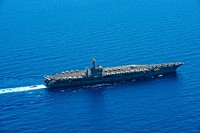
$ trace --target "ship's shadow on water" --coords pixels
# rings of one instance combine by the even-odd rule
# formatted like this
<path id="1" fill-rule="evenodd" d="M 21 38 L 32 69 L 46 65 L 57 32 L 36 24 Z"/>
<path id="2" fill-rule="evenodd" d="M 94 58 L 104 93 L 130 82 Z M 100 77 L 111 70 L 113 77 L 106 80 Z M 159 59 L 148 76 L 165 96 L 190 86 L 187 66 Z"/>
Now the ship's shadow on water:
<path id="1" fill-rule="evenodd" d="M 129 81 L 125 81 L 109 83 L 105 83 L 93 85 L 87 86 L 70 87 L 56 88 L 48 88 L 46 89 L 50 92 L 73 92 L 82 91 L 80 90 L 88 91 L 92 90 L 94 91 L 103 90 L 107 88 L 111 88 L 109 87 L 114 86 L 117 88 L 117 86 L 126 85 L 133 86 L 138 85 L 143 83 L 154 82 L 158 81 L 158 80 L 162 82 L 166 82 L 174 80 L 177 80 L 178 78 L 177 72 L 171 72 L 173 73 L 162 74 L 164 75 L 153 76 L 149 78 L 145 78 L 135 79 Z"/>

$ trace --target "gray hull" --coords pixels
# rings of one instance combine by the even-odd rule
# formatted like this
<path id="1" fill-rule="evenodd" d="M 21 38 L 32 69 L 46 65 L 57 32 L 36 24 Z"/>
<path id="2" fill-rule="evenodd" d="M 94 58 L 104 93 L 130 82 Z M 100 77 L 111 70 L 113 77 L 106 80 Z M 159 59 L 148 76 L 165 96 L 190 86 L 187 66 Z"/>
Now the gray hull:
<path id="1" fill-rule="evenodd" d="M 118 82 L 131 80 L 143 78 L 148 78 L 154 76 L 175 72 L 177 68 L 183 64 L 184 63 L 179 62 L 169 63 L 158 64 L 146 65 L 134 65 L 120 66 L 116 67 L 104 68 L 100 66 L 96 67 L 95 62 L 93 62 L 93 67 L 89 69 L 84 70 L 68 71 L 52 76 L 46 76 L 44 82 L 45 82 L 47 87 L 52 88 L 58 88 L 62 87 L 62 88 L 66 87 L 77 86 L 85 86 L 97 84 L 108 83 Z"/>

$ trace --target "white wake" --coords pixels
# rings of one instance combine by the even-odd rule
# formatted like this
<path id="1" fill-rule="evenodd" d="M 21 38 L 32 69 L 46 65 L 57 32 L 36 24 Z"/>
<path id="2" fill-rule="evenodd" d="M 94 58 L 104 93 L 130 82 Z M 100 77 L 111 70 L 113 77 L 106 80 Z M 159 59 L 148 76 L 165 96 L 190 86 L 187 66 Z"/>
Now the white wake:
<path id="1" fill-rule="evenodd" d="M 28 91 L 42 89 L 46 88 L 46 86 L 44 85 L 32 85 L 34 86 L 30 86 L 20 87 L 10 88 L 0 89 L 0 94 L 9 93 L 19 92 Z"/>

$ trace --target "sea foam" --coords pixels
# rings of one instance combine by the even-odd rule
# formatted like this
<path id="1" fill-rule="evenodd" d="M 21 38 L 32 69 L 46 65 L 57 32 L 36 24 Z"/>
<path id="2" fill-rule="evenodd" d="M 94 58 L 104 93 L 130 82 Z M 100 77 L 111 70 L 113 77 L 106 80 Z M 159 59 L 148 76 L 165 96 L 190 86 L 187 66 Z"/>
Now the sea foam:
<path id="1" fill-rule="evenodd" d="M 10 88 L 0 89 L 0 94 L 10 93 L 19 92 L 28 91 L 42 89 L 46 88 L 46 86 L 44 85 L 34 85 L 30 86 L 20 87 Z"/>

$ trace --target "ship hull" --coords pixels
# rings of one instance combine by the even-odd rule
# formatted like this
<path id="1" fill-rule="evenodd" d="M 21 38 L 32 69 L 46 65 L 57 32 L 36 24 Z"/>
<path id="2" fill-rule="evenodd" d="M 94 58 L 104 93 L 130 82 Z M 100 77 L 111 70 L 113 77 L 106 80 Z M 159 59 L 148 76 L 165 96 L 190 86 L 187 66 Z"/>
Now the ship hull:
<path id="1" fill-rule="evenodd" d="M 151 78 L 155 76 L 163 75 L 176 72 L 176 69 L 184 63 L 166 63 L 164 64 L 146 65 L 133 65 L 118 67 L 116 67 L 120 69 L 119 72 L 117 72 L 113 73 L 114 68 L 106 68 L 105 71 L 104 76 L 90 77 L 78 79 L 70 80 L 59 80 L 50 84 L 48 83 L 45 85 L 49 88 L 64 88 L 82 86 L 88 86 L 97 84 L 101 84 L 117 82 L 127 81 L 140 79 Z M 134 66 L 134 68 L 133 69 L 129 69 L 129 71 L 124 71 L 131 67 Z M 111 70 L 110 75 L 106 70 Z"/>
<path id="2" fill-rule="evenodd" d="M 153 78 L 163 76 L 170 74 L 176 74 L 176 71 L 172 71 L 170 72 L 157 74 L 145 76 L 131 77 L 132 76 L 128 77 L 119 79 L 101 80 L 101 81 L 90 82 L 90 80 L 87 81 L 86 79 L 84 82 L 79 82 L 75 83 L 77 82 L 71 83 L 63 83 L 55 84 L 48 86 L 50 85 L 46 85 L 46 87 L 50 89 L 57 88 L 66 88 L 64 89 L 75 87 L 79 87 L 83 86 L 81 87 L 88 86 L 86 87 L 90 86 L 102 84 L 106 84 L 119 83 L 123 83 L 124 81 L 131 82 L 129 81 L 141 80 Z"/>

